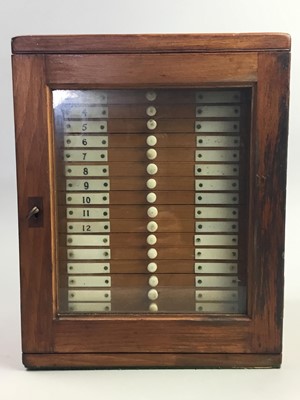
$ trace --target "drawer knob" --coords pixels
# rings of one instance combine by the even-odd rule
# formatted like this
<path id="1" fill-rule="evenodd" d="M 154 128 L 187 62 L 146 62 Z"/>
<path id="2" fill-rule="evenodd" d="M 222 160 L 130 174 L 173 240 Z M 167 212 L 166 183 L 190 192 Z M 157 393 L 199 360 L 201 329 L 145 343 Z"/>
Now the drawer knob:
<path id="1" fill-rule="evenodd" d="M 157 152 L 156 150 L 151 148 L 152 149 L 148 149 L 146 153 L 148 159 L 150 160 L 154 160 L 157 156 Z"/>
<path id="2" fill-rule="evenodd" d="M 153 130 L 156 129 L 157 125 L 157 124 L 156 120 L 152 119 L 151 119 L 147 121 L 147 127 L 149 130 Z"/>
<path id="3" fill-rule="evenodd" d="M 158 228 L 158 224 L 154 221 L 150 221 L 147 225 L 147 230 L 150 232 L 155 232 Z"/>
<path id="4" fill-rule="evenodd" d="M 159 282 L 158 277 L 153 275 L 153 276 L 150 277 L 148 281 L 148 282 L 151 287 L 155 287 L 157 286 Z"/>
<path id="5" fill-rule="evenodd" d="M 147 137 L 146 141 L 147 145 L 151 146 L 155 146 L 157 143 L 157 138 L 153 135 L 151 135 Z"/>
<path id="6" fill-rule="evenodd" d="M 151 218 L 155 218 L 158 214 L 158 209 L 156 207 L 152 206 L 153 207 L 149 207 L 147 211 L 147 215 Z"/>
<path id="7" fill-rule="evenodd" d="M 151 117 L 155 116 L 157 111 L 155 107 L 153 106 L 149 106 L 148 108 L 147 106 L 146 113 L 147 115 Z"/>
<path id="8" fill-rule="evenodd" d="M 149 101 L 154 101 L 157 97 L 157 95 L 155 91 L 151 90 L 152 91 L 147 91 L 146 94 L 146 99 Z"/>
<path id="9" fill-rule="evenodd" d="M 147 173 L 151 175 L 153 175 L 157 173 L 158 172 L 158 168 L 156 164 L 152 163 L 150 164 L 148 164 L 147 169 Z"/>
<path id="10" fill-rule="evenodd" d="M 151 303 L 149 306 L 149 311 L 152 312 L 156 312 L 158 311 L 158 307 L 156 303 Z"/>
<path id="11" fill-rule="evenodd" d="M 154 189 L 156 187 L 157 183 L 158 182 L 154 179 L 149 179 L 146 184 L 148 189 Z"/>
<path id="12" fill-rule="evenodd" d="M 154 245 L 157 241 L 157 237 L 154 235 L 152 234 L 148 236 L 147 239 L 147 243 L 150 245 Z"/>
<path id="13" fill-rule="evenodd" d="M 150 249 L 149 249 L 147 253 L 148 257 L 148 258 L 153 259 L 155 259 L 156 258 L 158 254 L 156 249 L 152 248 Z"/>
<path id="14" fill-rule="evenodd" d="M 146 198 L 149 203 L 154 203 L 156 201 L 157 197 L 155 193 L 151 192 L 152 193 L 148 193 Z"/>
<path id="15" fill-rule="evenodd" d="M 150 262 L 147 267 L 148 272 L 152 273 L 156 271 L 157 269 L 157 264 L 154 262 Z"/>
<path id="16" fill-rule="evenodd" d="M 148 292 L 148 299 L 151 300 L 156 300 L 158 297 L 158 291 L 155 289 L 150 289 Z"/>

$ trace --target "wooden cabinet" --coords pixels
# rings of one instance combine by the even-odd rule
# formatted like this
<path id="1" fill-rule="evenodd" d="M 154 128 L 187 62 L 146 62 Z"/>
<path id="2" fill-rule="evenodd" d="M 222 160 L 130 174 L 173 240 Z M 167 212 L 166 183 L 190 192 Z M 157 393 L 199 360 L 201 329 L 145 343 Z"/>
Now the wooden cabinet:
<path id="1" fill-rule="evenodd" d="M 13 40 L 13 67 L 19 210 L 23 360 L 27 368 L 105 367 L 278 367 L 281 362 L 283 295 L 283 259 L 290 39 L 285 34 L 252 34 L 248 35 L 155 35 L 18 37 Z"/>

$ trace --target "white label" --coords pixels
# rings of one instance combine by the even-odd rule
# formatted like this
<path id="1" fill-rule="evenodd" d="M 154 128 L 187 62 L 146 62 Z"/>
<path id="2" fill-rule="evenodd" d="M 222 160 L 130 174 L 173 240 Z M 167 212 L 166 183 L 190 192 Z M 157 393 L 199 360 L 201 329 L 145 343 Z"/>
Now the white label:
<path id="1" fill-rule="evenodd" d="M 66 194 L 66 203 L 68 204 L 89 205 L 96 205 L 109 204 L 109 193 L 103 193 L 99 194 L 93 193 L 86 194 L 82 193 L 69 193 L 71 194 Z"/>
<path id="2" fill-rule="evenodd" d="M 195 259 L 208 259 L 215 260 L 219 259 L 230 260 L 237 260 L 238 258 L 238 250 L 236 249 L 211 248 L 196 248 L 195 251 Z"/>
<path id="3" fill-rule="evenodd" d="M 196 150 L 195 155 L 195 160 L 199 162 L 235 162 L 239 161 L 239 151 L 237 150 Z"/>
<path id="4" fill-rule="evenodd" d="M 236 136 L 197 136 L 196 143 L 197 147 L 239 147 L 240 142 L 240 138 Z"/>
<path id="5" fill-rule="evenodd" d="M 68 262 L 67 265 L 67 270 L 69 274 L 90 274 L 109 273 L 110 271 L 110 264 L 108 263 L 85 263 L 79 262 L 81 263 L 75 262 Z"/>
<path id="6" fill-rule="evenodd" d="M 88 234 L 89 233 L 96 233 L 100 232 L 101 233 L 110 232 L 110 223 L 109 221 L 105 222 L 93 222 L 95 221 L 90 222 L 86 222 L 82 221 L 83 222 L 68 222 L 67 225 L 67 232 L 70 233 L 82 233 L 84 232 Z"/>
<path id="7" fill-rule="evenodd" d="M 110 188 L 110 183 L 108 179 L 67 179 L 66 182 L 66 190 L 69 191 L 96 191 L 109 190 Z"/>
<path id="8" fill-rule="evenodd" d="M 236 105 L 237 106 L 224 106 L 204 105 L 202 106 L 197 106 L 196 109 L 196 117 L 204 118 L 208 118 L 235 117 L 239 117 L 240 115 L 240 106 Z"/>
<path id="9" fill-rule="evenodd" d="M 235 164 L 227 165 L 229 164 L 197 164 L 199 165 L 195 165 L 195 175 L 198 176 L 238 176 L 239 174 L 239 166 Z"/>
<path id="10" fill-rule="evenodd" d="M 110 255 L 111 255 L 110 249 L 98 249 L 92 248 L 84 249 L 86 248 L 80 249 L 73 248 L 67 250 L 67 255 L 69 260 L 91 260 L 89 259 L 95 260 L 106 259 L 106 260 L 110 259 Z"/>
<path id="11" fill-rule="evenodd" d="M 196 287 L 237 287 L 238 285 L 238 280 L 237 276 L 232 277 L 224 276 L 196 276 L 195 279 L 195 283 Z"/>
<path id="12" fill-rule="evenodd" d="M 238 300 L 238 291 L 236 290 L 196 290 L 195 297 L 196 301 L 228 301 L 233 302 Z"/>
<path id="13" fill-rule="evenodd" d="M 195 273 L 212 274 L 230 274 L 237 273 L 237 263 L 215 262 L 196 262 L 194 267 Z"/>
<path id="14" fill-rule="evenodd" d="M 195 218 L 216 219 L 237 219 L 238 217 L 238 208 L 228 207 L 196 207 L 195 210 Z"/>
<path id="15" fill-rule="evenodd" d="M 65 168 L 65 175 L 68 176 L 74 176 L 95 177 L 105 177 L 109 175 L 109 167 L 106 165 L 97 166 L 93 165 L 66 165 Z"/>
<path id="16" fill-rule="evenodd" d="M 66 237 L 68 247 L 69 246 L 109 246 L 110 244 L 110 240 L 109 235 L 83 235 L 80 234 L 76 235 L 67 235 L 67 239 Z"/>
<path id="17" fill-rule="evenodd" d="M 238 204 L 239 200 L 239 195 L 235 193 L 196 193 L 195 196 L 195 203 L 198 204 L 208 204 L 206 205 L 215 204 Z"/>
<path id="18" fill-rule="evenodd" d="M 67 208 L 67 218 L 70 219 L 109 219 L 109 209 L 107 208 L 94 208 L 79 207 L 75 208 Z"/>
<path id="19" fill-rule="evenodd" d="M 237 245 L 238 243 L 238 236 L 236 235 L 195 235 L 194 242 L 195 246 L 206 246 L 206 245 L 210 246 L 214 245 L 215 246 L 230 246 Z"/>
<path id="20" fill-rule="evenodd" d="M 204 179 L 206 180 L 200 179 L 196 179 L 195 182 L 195 190 L 198 191 L 231 191 L 238 190 L 239 188 L 239 182 L 237 179 L 231 180 L 233 179 Z"/>
<path id="21" fill-rule="evenodd" d="M 204 121 L 200 120 L 195 122 L 195 132 L 205 132 L 209 133 L 214 132 L 220 132 L 229 133 L 233 132 L 238 133 L 239 131 L 240 126 L 239 125 L 239 121 Z"/>
<path id="22" fill-rule="evenodd" d="M 110 301 L 111 299 L 111 294 L 110 290 L 69 290 L 68 293 L 68 300 L 71 301 Z"/>
<path id="23" fill-rule="evenodd" d="M 68 278 L 68 283 L 69 287 L 110 287 L 111 285 L 111 278 L 108 276 L 100 276 L 102 277 L 96 276 L 72 276 Z"/>
<path id="24" fill-rule="evenodd" d="M 71 303 L 70 301 L 69 306 L 69 311 L 72 312 L 94 312 L 107 312 L 111 311 L 111 304 L 109 303 L 83 303 Z"/>
<path id="25" fill-rule="evenodd" d="M 233 222 L 221 221 L 197 221 L 195 224 L 195 228 L 196 232 L 217 232 L 221 233 L 226 232 L 238 232 L 238 223 L 234 221 Z"/>
<path id="26" fill-rule="evenodd" d="M 65 150 L 64 153 L 64 161 L 71 162 L 99 162 L 104 161 L 104 162 L 108 160 L 107 155 L 107 150 L 87 150 L 84 149 L 80 150 Z"/>
<path id="27" fill-rule="evenodd" d="M 107 131 L 107 121 L 86 121 L 82 120 L 84 121 L 65 121 L 64 124 L 64 132 L 69 133 L 106 133 Z"/>
<path id="28" fill-rule="evenodd" d="M 107 147 L 108 145 L 108 137 L 106 136 L 90 135 L 66 135 L 64 138 L 64 144 L 66 148 L 72 147 L 89 148 L 93 148 L 97 147 L 98 148 Z"/>
<path id="29" fill-rule="evenodd" d="M 222 313 L 220 314 L 229 313 L 238 313 L 238 307 L 237 303 L 196 303 L 195 308 L 196 312 L 207 313 Z"/>
<path id="30" fill-rule="evenodd" d="M 238 91 L 216 91 L 206 90 L 196 91 L 196 102 L 199 103 L 233 103 L 240 102 L 240 92 Z"/>

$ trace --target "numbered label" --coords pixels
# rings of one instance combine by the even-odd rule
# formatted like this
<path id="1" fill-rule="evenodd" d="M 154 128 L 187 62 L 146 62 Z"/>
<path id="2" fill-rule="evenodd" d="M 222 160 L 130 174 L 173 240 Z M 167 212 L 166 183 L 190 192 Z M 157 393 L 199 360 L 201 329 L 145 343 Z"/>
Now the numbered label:
<path id="1" fill-rule="evenodd" d="M 67 133 L 106 133 L 107 131 L 107 121 L 65 121 L 64 124 L 64 132 Z"/>
<path id="2" fill-rule="evenodd" d="M 108 161 L 107 152 L 106 150 L 65 150 L 64 153 L 64 161 L 73 162 L 93 162 Z"/>
<path id="3" fill-rule="evenodd" d="M 84 221 L 80 222 L 68 222 L 67 225 L 67 232 L 70 233 L 101 233 L 110 232 L 110 223 L 109 221 L 105 222 L 98 222 L 100 221 L 94 222 L 89 222 L 85 223 Z"/>
<path id="4" fill-rule="evenodd" d="M 69 105 L 67 108 L 67 106 L 63 109 L 64 117 L 64 118 L 68 118 L 70 119 L 74 118 L 79 119 L 95 119 L 108 118 L 108 107 L 102 106 L 87 106 Z"/>
<path id="5" fill-rule="evenodd" d="M 97 179 L 89 180 L 85 179 L 85 180 L 68 179 L 66 182 L 66 190 L 69 191 L 98 191 L 109 190 L 110 188 L 110 184 L 108 179 Z"/>
<path id="6" fill-rule="evenodd" d="M 69 148 L 70 147 L 98 148 L 107 147 L 108 145 L 108 136 L 88 135 L 81 136 L 77 135 L 66 135 L 64 138 L 64 143 L 65 147 Z"/>
<path id="7" fill-rule="evenodd" d="M 82 193 L 74 193 L 70 194 L 66 194 L 66 200 L 67 204 L 89 205 L 94 205 L 109 204 L 109 193 L 98 194 L 92 193 L 86 195 Z"/>
<path id="8" fill-rule="evenodd" d="M 65 175 L 68 177 L 79 177 L 83 176 L 88 177 L 107 177 L 109 174 L 109 167 L 106 165 L 97 166 L 93 165 L 67 165 L 65 168 Z"/>
<path id="9" fill-rule="evenodd" d="M 77 207 L 79 208 L 67 208 L 67 212 L 66 212 L 68 219 L 109 219 L 109 209 L 107 208 L 81 208 Z"/>

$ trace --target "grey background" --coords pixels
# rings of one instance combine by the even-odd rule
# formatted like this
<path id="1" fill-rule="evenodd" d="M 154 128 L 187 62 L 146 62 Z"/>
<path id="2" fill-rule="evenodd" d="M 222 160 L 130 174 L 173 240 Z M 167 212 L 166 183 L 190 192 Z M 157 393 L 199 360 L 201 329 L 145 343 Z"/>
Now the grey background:
<path id="1" fill-rule="evenodd" d="M 298 364 L 300 354 L 299 345 L 300 272 L 299 253 L 299 165 L 300 127 L 299 117 L 300 107 L 300 28 L 299 20 L 300 10 L 299 0 L 226 0 L 174 0 L 128 1 L 114 0 L 76 0 L 28 1 L 13 0 L 0 3 L 0 12 L 0 227 L 0 398 L 5 400 L 16 399 L 70 399 L 75 400 L 87 397 L 111 399 L 151 399 L 155 398 L 190 399 L 206 398 L 215 399 L 290 399 L 299 398 L 300 392 L 298 382 L 300 371 Z M 12 89 L 11 80 L 10 41 L 13 36 L 37 34 L 140 33 L 206 33 L 210 32 L 289 32 L 292 36 L 292 58 L 287 207 L 286 242 L 286 267 L 284 341 L 284 362 L 281 370 L 146 370 L 120 371 L 70 371 L 26 372 L 21 363 L 19 301 L 18 236 L 16 205 L 15 157 Z"/>

